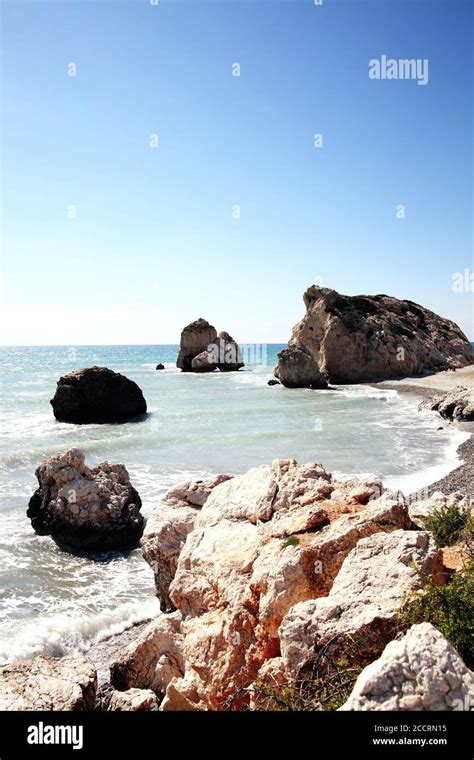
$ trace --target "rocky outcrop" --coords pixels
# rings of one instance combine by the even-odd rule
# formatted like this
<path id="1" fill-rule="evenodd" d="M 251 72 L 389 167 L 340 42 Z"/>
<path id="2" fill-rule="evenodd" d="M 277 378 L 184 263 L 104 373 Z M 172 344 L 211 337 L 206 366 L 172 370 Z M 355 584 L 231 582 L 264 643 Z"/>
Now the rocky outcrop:
<path id="1" fill-rule="evenodd" d="M 230 371 L 236 371 L 244 366 L 242 359 L 240 348 L 234 339 L 226 332 L 219 332 L 215 340 L 210 343 L 205 351 L 200 353 L 192 359 L 191 366 L 192 370 L 196 372 L 209 372 L 218 369 L 223 372 Z"/>
<path id="2" fill-rule="evenodd" d="M 314 389 L 327 388 L 328 384 L 326 379 L 321 373 L 317 364 L 309 350 L 303 347 L 296 346 L 292 346 L 281 351 L 278 355 L 278 364 L 274 373 L 284 386 L 292 388 L 303 387 L 308 387 Z"/>
<path id="3" fill-rule="evenodd" d="M 330 289 L 312 286 L 303 294 L 307 315 L 294 327 L 287 350 L 309 352 L 321 374 L 331 383 L 354 383 L 377 379 L 403 377 L 466 366 L 474 362 L 473 350 L 468 340 L 456 324 L 408 300 L 401 300 L 385 295 L 346 297 Z M 301 360 L 301 377 L 293 370 L 301 356 L 291 364 L 289 360 L 292 355 L 284 355 L 280 359 L 275 373 L 281 380 L 288 372 L 293 384 L 299 380 L 300 385 L 311 385 L 311 362 Z M 293 371 L 287 370 L 288 363 Z"/>
<path id="4" fill-rule="evenodd" d="M 428 404 L 433 411 L 437 411 L 444 419 L 459 421 L 470 421 L 474 420 L 474 388 L 469 388 L 459 385 L 454 389 L 437 396 Z"/>
<path id="5" fill-rule="evenodd" d="M 150 689 L 162 699 L 165 695 L 168 684 L 175 678 L 181 678 L 184 674 L 185 667 L 183 649 L 183 637 L 181 631 L 181 615 L 178 611 L 171 614 L 160 616 L 146 626 L 136 641 L 129 645 L 111 666 L 111 683 L 116 689 L 123 691 L 134 689 Z"/>
<path id="6" fill-rule="evenodd" d="M 223 331 L 218 334 L 215 328 L 203 319 L 199 319 L 185 327 L 181 333 L 180 346 L 177 362 L 177 367 L 184 371 L 203 372 L 211 372 L 217 369 L 221 371 L 235 371 L 244 366 L 238 344 L 228 333 Z"/>
<path id="7" fill-rule="evenodd" d="M 192 371 L 192 361 L 198 354 L 207 351 L 208 346 L 217 338 L 217 332 L 214 326 L 210 325 L 205 319 L 199 318 L 185 327 L 181 333 L 180 344 L 180 348 L 177 360 L 177 367 L 186 372 Z"/>
<path id="8" fill-rule="evenodd" d="M 466 666 L 455 649 L 451 646 L 441 633 L 429 623 L 421 623 L 410 628 L 403 638 L 391 642 L 387 645 L 380 658 L 365 668 L 359 676 L 351 695 L 340 710 L 387 711 L 451 711 L 474 710 L 474 675 Z"/>
<path id="9" fill-rule="evenodd" d="M 410 517 L 413 523 L 417 528 L 424 529 L 425 525 L 424 521 L 426 517 L 430 516 L 433 512 L 442 508 L 457 505 L 463 510 L 470 511 L 474 509 L 472 500 L 461 492 L 457 491 L 447 496 L 441 492 L 437 491 L 424 499 L 420 498 L 410 499 L 407 500 Z"/>
<path id="10" fill-rule="evenodd" d="M 162 363 L 158 363 L 156 366 L 156 370 L 164 370 L 165 368 L 165 367 Z"/>
<path id="11" fill-rule="evenodd" d="M 114 690 L 108 697 L 106 711 L 144 712 L 153 711 L 157 711 L 159 707 L 159 702 L 155 693 L 150 690 L 132 688 L 124 692 Z"/>
<path id="12" fill-rule="evenodd" d="M 162 611 L 167 612 L 175 609 L 169 597 L 169 586 L 175 575 L 179 555 L 189 532 L 193 530 L 196 516 L 215 487 L 232 476 L 226 475 L 217 475 L 206 480 L 188 481 L 177 485 L 167 492 L 160 505 L 156 508 L 147 522 L 146 528 L 141 543 L 143 556 L 153 569 L 155 574 L 155 584 Z"/>
<path id="13" fill-rule="evenodd" d="M 423 586 L 423 577 L 433 577 L 436 582 L 441 583 L 445 580 L 441 556 L 430 533 L 422 531 L 396 530 L 389 534 L 379 533 L 361 539 L 346 558 L 328 595 L 322 598 L 309 600 L 295 605 L 282 622 L 280 633 L 282 659 L 285 671 L 295 678 L 309 666 L 323 648 L 336 659 L 349 637 L 359 642 L 364 656 L 372 659 L 380 655 L 384 647 L 395 635 L 399 623 L 398 614 L 408 596 Z"/>
<path id="14" fill-rule="evenodd" d="M 93 710 L 95 703 L 97 684 L 97 676 L 94 666 L 82 655 L 77 654 L 57 659 L 41 656 L 30 660 L 18 661 L 10 665 L 0 667 L 0 710 L 17 711 L 43 710 L 48 711 L 76 711 Z"/>
<path id="15" fill-rule="evenodd" d="M 396 530 L 407 556 L 417 557 L 416 533 L 410 532 L 411 523 L 404 501 L 382 493 L 382 484 L 375 478 L 338 482 L 318 464 L 299 465 L 293 460 L 276 460 L 272 466 L 261 466 L 214 486 L 200 510 L 194 509 L 193 525 L 182 544 L 169 590 L 169 599 L 176 609 L 169 629 L 165 630 L 156 621 L 157 631 L 150 630 L 141 645 L 148 653 L 142 658 L 132 647 L 114 668 L 114 687 L 119 688 L 149 688 L 164 696 L 160 710 L 226 709 L 246 706 L 251 701 L 247 689 L 265 668 L 281 662 L 280 627 L 296 604 L 328 596 L 345 559 L 361 540 L 381 533 L 386 540 Z M 159 575 L 161 561 L 159 549 L 154 548 L 154 571 Z M 407 573 L 407 565 L 400 559 L 399 573 Z M 405 533 L 416 543 L 408 545 L 404 540 Z M 144 674 L 137 664 L 144 661 Z M 425 533 L 418 541 L 428 542 Z M 167 519 L 173 523 L 173 509 Z M 163 522 L 160 531 L 169 530 Z"/>
<path id="16" fill-rule="evenodd" d="M 107 368 L 94 366 L 90 368 L 81 369 L 63 376 L 59 379 L 54 397 L 50 402 L 53 408 L 54 415 L 58 421 L 80 424 L 91 423 L 113 423 L 124 422 L 144 415 L 148 409 L 141 390 L 137 384 L 126 377 Z"/>
<path id="17" fill-rule="evenodd" d="M 141 500 L 135 488 L 131 485 L 128 473 L 124 465 L 104 462 L 93 468 L 86 467 L 84 454 L 78 449 L 74 448 L 58 454 L 41 463 L 35 471 L 39 486 L 31 498 L 27 512 L 35 531 L 40 535 L 50 535 L 60 546 L 80 550 L 97 550 L 133 547 L 137 545 L 143 531 L 143 517 L 140 513 Z"/>

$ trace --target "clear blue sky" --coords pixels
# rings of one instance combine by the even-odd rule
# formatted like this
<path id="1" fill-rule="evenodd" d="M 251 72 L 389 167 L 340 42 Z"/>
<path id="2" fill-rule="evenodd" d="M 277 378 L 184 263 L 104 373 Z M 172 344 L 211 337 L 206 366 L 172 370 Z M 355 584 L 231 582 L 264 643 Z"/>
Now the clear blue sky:
<path id="1" fill-rule="evenodd" d="M 2 1 L 3 73 L 2 160 L 3 198 L 2 262 L 5 333 L 0 342 L 13 344 L 176 343 L 182 326 L 201 315 L 242 341 L 284 342 L 303 313 L 302 293 L 316 278 L 345 294 L 384 293 L 412 299 L 457 322 L 474 339 L 472 293 L 452 291 L 452 274 L 469 267 L 472 272 L 472 3 L 455 0 L 325 0 L 321 8 L 309 0 L 161 0 L 155 7 L 146 0 L 130 2 L 23 2 Z M 383 54 L 393 58 L 429 58 L 429 83 L 421 87 L 414 81 L 374 81 L 368 78 L 368 61 Z M 314 148 L 313 134 L 323 134 L 323 148 Z M 396 218 L 396 204 L 405 204 L 405 219 Z M 232 219 L 232 206 L 241 205 L 241 219 Z M 77 77 L 68 77 L 68 63 L 77 65 Z M 241 77 L 232 77 L 232 63 L 241 65 Z M 149 147 L 152 133 L 158 133 L 158 149 Z M 76 206 L 77 219 L 67 218 L 70 205 Z"/>

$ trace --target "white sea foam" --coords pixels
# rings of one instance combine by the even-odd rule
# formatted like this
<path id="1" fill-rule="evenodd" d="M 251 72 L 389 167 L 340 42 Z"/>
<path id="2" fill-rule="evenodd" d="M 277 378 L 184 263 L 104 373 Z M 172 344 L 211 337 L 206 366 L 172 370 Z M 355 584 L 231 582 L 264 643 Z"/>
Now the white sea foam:
<path id="1" fill-rule="evenodd" d="M 439 481 L 460 465 L 462 461 L 457 452 L 458 448 L 464 441 L 468 440 L 471 434 L 453 427 L 450 431 L 450 440 L 445 451 L 445 457 L 441 463 L 428 467 L 413 473 L 407 473 L 403 475 L 385 478 L 385 486 L 391 490 L 399 490 L 406 495 L 410 494 L 422 489 L 431 484 Z"/>
<path id="2" fill-rule="evenodd" d="M 417 411 L 417 402 L 391 390 L 360 386 L 339 386 L 333 390 L 288 390 L 282 387 L 266 388 L 279 347 L 269 348 L 269 366 L 247 367 L 239 373 L 184 374 L 175 367 L 176 351 L 168 347 L 81 347 L 80 366 L 99 364 L 121 372 L 141 385 L 150 413 L 143 422 L 118 425 L 73 425 L 55 422 L 49 403 L 58 377 L 70 369 L 64 349 L 13 350 L 13 367 L 0 390 L 3 406 L 0 422 L 4 430 L 0 467 L 2 480 L 2 505 L 0 509 L 0 652 L 11 659 L 40 652 L 62 653 L 76 649 L 84 652 L 94 642 L 126 628 L 149 615 L 146 604 L 158 605 L 153 596 L 153 574 L 138 550 L 126 555 L 106 555 L 96 562 L 62 553 L 49 537 L 36 537 L 25 514 L 28 500 L 37 484 L 33 472 L 40 461 L 71 446 L 82 448 L 89 466 L 105 460 L 124 463 L 143 501 L 142 513 L 148 517 L 166 490 L 181 481 L 221 472 L 239 473 L 278 457 L 293 457 L 301 462 L 318 461 L 335 474 L 336 470 L 352 475 L 367 470 L 379 475 L 387 487 L 398 487 L 407 492 L 443 476 L 458 463 L 455 451 L 462 438 L 431 411 Z M 157 361 L 164 362 L 167 371 L 155 372 Z"/>
<path id="3" fill-rule="evenodd" d="M 23 625 L 14 639 L 6 638 L 0 640 L 0 664 L 33 657 L 40 654 L 57 657 L 74 652 L 86 652 L 92 646 L 114 635 L 119 634 L 137 624 L 153 618 L 160 614 L 159 601 L 153 597 L 136 602 L 130 602 L 98 614 L 84 615 L 82 611 L 75 615 L 71 614 L 45 615 Z"/>

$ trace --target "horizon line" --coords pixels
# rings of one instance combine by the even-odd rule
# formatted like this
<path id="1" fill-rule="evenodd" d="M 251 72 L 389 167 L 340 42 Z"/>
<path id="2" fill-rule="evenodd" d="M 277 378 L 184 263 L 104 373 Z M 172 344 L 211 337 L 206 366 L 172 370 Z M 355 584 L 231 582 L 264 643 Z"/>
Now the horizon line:
<path id="1" fill-rule="evenodd" d="M 67 344 L 61 343 L 56 344 L 0 344 L 0 349 L 5 348 L 51 348 L 55 347 L 62 348 L 75 348 L 84 347 L 93 348 L 104 347 L 133 346 L 139 347 L 150 346 L 156 346 L 179 347 L 181 343 L 103 343 L 99 344 L 79 343 L 71 343 Z M 278 345 L 287 344 L 289 341 L 275 341 L 271 342 L 265 341 L 239 341 L 237 345 Z"/>

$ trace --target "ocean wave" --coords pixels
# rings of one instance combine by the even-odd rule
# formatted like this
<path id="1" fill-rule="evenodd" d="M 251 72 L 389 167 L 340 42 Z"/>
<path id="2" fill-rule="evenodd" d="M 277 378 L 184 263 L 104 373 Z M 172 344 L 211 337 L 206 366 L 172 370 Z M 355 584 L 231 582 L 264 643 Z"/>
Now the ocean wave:
<path id="1" fill-rule="evenodd" d="M 0 665 L 22 659 L 27 659 L 41 654 L 56 657 L 76 652 L 85 653 L 91 646 L 120 633 L 139 623 L 144 622 L 160 614 L 158 598 L 153 597 L 142 601 L 123 604 L 111 610 L 84 617 L 83 611 L 78 615 L 65 614 L 39 617 L 29 621 L 12 640 L 11 632 L 4 637 L 0 635 Z"/>

